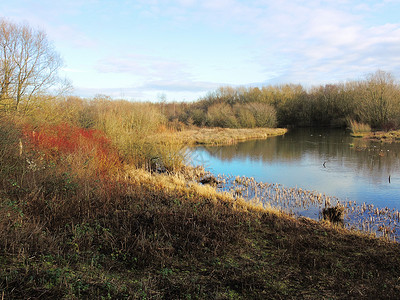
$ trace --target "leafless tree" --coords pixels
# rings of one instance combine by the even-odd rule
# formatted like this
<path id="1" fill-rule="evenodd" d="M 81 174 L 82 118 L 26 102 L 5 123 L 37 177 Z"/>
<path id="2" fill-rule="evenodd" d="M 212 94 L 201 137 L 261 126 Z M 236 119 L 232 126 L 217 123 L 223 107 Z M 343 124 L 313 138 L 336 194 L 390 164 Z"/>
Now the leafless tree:
<path id="1" fill-rule="evenodd" d="M 61 57 L 57 54 L 52 45 L 48 40 L 46 34 L 40 30 L 35 30 L 25 24 L 16 24 L 4 19 L 0 19 L 0 105 L 9 109 L 20 110 L 22 102 L 27 105 L 33 96 L 45 91 L 61 82 L 58 76 L 58 70 L 62 67 L 63 63 Z"/>
<path id="2" fill-rule="evenodd" d="M 360 110 L 363 119 L 373 127 L 382 128 L 395 119 L 399 112 L 398 105 L 399 107 L 399 87 L 392 74 L 381 70 L 379 70 L 374 73 L 368 74 L 365 81 L 361 83 L 361 94 L 363 98 L 361 103 Z"/>

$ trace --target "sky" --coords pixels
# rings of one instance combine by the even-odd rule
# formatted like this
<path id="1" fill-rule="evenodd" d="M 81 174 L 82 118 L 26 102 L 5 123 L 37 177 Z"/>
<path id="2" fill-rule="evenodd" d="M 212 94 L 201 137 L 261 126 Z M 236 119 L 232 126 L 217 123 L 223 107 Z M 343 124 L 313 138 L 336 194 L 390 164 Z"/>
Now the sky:
<path id="1" fill-rule="evenodd" d="M 16 23 L 24 22 L 35 28 L 46 32 L 56 51 L 62 56 L 65 65 L 59 74 L 69 79 L 74 89 L 71 94 L 83 97 L 93 97 L 100 94 L 114 98 L 138 101 L 195 101 L 222 86 L 243 86 L 247 87 L 293 83 L 309 87 L 316 85 L 362 79 L 378 70 L 390 72 L 398 79 L 400 78 L 400 0 L 384 0 L 380 1 L 316 0 L 301 1 L 296 0 L 110 0 L 14 0 L 0 2 L 0 16 Z"/>

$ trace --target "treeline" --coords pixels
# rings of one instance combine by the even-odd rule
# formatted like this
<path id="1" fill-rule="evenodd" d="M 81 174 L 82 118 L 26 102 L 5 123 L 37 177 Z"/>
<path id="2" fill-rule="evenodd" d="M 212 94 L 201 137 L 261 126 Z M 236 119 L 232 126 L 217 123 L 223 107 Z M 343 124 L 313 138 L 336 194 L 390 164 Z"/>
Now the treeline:
<path id="1" fill-rule="evenodd" d="M 378 71 L 366 76 L 363 80 L 351 81 L 344 83 L 320 85 L 307 89 L 300 85 L 288 84 L 283 85 L 245 88 L 222 87 L 193 103 L 161 103 L 163 112 L 170 122 L 179 122 L 187 125 L 229 127 L 234 128 L 251 127 L 298 126 L 315 126 L 344 127 L 350 125 L 351 121 L 367 124 L 376 129 L 389 129 L 400 128 L 400 87 L 397 81 L 389 72 Z"/>

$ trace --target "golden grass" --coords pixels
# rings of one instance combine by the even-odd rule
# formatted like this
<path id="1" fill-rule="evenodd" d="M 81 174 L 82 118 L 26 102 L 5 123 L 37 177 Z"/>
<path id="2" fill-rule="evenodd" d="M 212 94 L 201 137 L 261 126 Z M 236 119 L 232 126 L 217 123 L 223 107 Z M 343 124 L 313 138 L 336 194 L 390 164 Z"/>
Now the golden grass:
<path id="1" fill-rule="evenodd" d="M 0 286 L 6 298 L 84 298 L 99 299 L 106 297 L 118 299 L 142 298 L 169 299 L 266 299 L 295 298 L 301 295 L 316 299 L 328 296 L 333 299 L 361 297 L 365 294 L 390 298 L 400 292 L 397 283 L 400 273 L 399 245 L 376 239 L 305 218 L 297 220 L 273 209 L 249 203 L 241 198 L 235 199 L 231 195 L 218 193 L 214 188 L 188 180 L 184 174 L 157 174 L 126 166 L 114 183 L 111 197 L 105 197 L 102 193 L 94 192 L 92 206 L 87 206 L 87 200 L 74 197 L 67 199 L 55 196 L 51 199 L 30 195 L 24 196 L 27 203 L 1 200 L 1 246 L 8 251 L 0 255 Z"/>
<path id="2" fill-rule="evenodd" d="M 65 190 L 55 189 L 49 197 L 40 192 L 20 192 L 17 198 L 11 194 L 0 196 L 0 286 L 6 298 L 44 298 L 99 299 L 106 297 L 118 299 L 142 298 L 169 299 L 263 299 L 294 298 L 300 294 L 315 299 L 328 296 L 332 298 L 361 297 L 362 293 L 390 298 L 400 291 L 396 284 L 400 274 L 400 245 L 379 240 L 304 218 L 297 220 L 271 208 L 263 208 L 256 199 L 251 203 L 227 193 L 219 193 L 214 187 L 199 184 L 193 169 L 187 173 L 155 174 L 126 164 L 121 171 L 102 183 L 92 177 L 86 181 L 88 194 L 78 191 L 66 194 Z"/>
<path id="3" fill-rule="evenodd" d="M 364 123 L 358 122 L 354 120 L 350 120 L 350 123 L 351 135 L 355 137 L 363 137 L 371 133 L 371 129 L 370 125 Z"/>
<path id="4" fill-rule="evenodd" d="M 272 136 L 284 135 L 288 129 L 276 128 L 261 128 L 243 129 L 221 128 L 196 128 L 194 129 L 189 129 L 181 131 L 159 134 L 155 136 L 151 136 L 150 139 L 168 140 L 185 145 L 197 145 L 201 144 L 214 145 L 221 145 L 234 144 L 241 141 L 256 139 L 265 139 Z"/>

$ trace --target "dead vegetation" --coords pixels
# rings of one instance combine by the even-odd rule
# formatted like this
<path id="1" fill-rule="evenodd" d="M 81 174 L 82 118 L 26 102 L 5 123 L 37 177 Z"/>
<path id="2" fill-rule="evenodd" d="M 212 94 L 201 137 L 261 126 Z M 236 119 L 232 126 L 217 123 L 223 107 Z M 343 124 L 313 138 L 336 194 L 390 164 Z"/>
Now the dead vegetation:
<path id="1" fill-rule="evenodd" d="M 99 132 L 70 125 L 50 126 L 35 125 L 35 132 L 20 119 L 4 117 L 0 127 L 1 142 L 0 155 L 0 290 L 3 299 L 262 299 L 297 298 L 319 299 L 325 297 L 336 299 L 371 297 L 396 298 L 400 291 L 400 269 L 399 244 L 304 218 L 298 220 L 274 209 L 265 208 L 258 202 L 251 203 L 236 195 L 216 191 L 214 187 L 197 183 L 207 175 L 204 171 L 182 167 L 161 173 L 138 167 L 140 156 L 130 160 L 124 155 L 130 145 L 134 155 L 140 144 L 128 144 L 127 132 L 124 139 L 114 142 Z"/>

